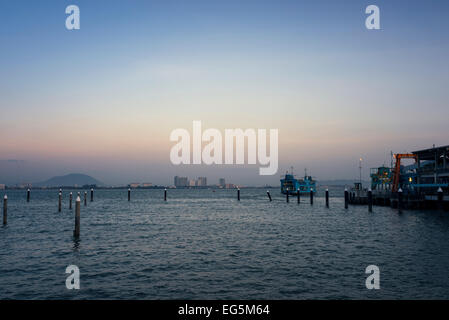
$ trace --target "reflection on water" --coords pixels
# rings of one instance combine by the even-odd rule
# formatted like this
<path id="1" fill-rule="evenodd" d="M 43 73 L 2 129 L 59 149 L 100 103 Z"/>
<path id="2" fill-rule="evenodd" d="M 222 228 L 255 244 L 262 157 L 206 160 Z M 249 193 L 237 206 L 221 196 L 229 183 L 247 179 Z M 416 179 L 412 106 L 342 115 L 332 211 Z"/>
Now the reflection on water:
<path id="1" fill-rule="evenodd" d="M 81 241 L 80 238 L 73 236 L 73 251 L 78 252 L 79 252 L 80 246 Z"/>

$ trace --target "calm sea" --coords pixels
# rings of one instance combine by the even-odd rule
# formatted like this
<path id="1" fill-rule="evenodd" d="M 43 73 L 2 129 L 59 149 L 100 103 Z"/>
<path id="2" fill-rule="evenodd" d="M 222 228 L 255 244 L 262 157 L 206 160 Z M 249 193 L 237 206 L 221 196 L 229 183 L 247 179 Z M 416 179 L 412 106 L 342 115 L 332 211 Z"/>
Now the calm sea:
<path id="1" fill-rule="evenodd" d="M 8 225 L 0 228 L 0 299 L 377 299 L 384 298 L 417 299 L 428 298 L 449 299 L 449 213 L 417 211 L 405 211 L 401 214 L 388 207 L 375 207 L 371 214 L 365 206 L 351 206 L 348 210 L 344 210 L 342 189 L 331 189 L 330 209 L 325 208 L 321 189 L 312 207 L 307 196 L 299 206 L 293 196 L 288 205 L 277 189 L 272 189 L 273 202 L 268 202 L 265 189 L 241 189 L 241 202 L 236 201 L 236 190 L 168 190 L 168 202 L 163 201 L 163 190 L 138 190 L 132 192 L 132 202 L 127 202 L 127 190 L 95 190 L 95 201 L 81 206 L 81 237 L 79 241 L 73 240 L 74 212 L 68 208 L 68 190 L 63 190 L 63 211 L 57 212 L 57 190 L 32 191 L 31 202 L 27 204 L 25 191 L 9 191 Z M 380 290 L 368 290 L 365 286 L 365 267 L 374 264 L 380 268 Z M 81 290 L 67 290 L 65 268 L 73 264 L 80 268 Z"/>

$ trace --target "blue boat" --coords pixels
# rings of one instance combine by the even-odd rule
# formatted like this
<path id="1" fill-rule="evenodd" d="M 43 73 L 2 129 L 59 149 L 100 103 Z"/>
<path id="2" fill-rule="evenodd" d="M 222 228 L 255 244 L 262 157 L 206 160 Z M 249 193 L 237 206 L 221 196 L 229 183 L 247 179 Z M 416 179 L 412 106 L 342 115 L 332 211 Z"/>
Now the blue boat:
<path id="1" fill-rule="evenodd" d="M 307 175 L 307 171 L 305 169 L 305 174 L 303 179 L 298 179 L 294 177 L 293 171 L 290 173 L 287 171 L 284 178 L 280 180 L 281 184 L 281 193 L 286 194 L 297 195 L 298 191 L 302 194 L 310 194 L 311 191 L 316 192 L 316 181 L 312 177 Z"/>

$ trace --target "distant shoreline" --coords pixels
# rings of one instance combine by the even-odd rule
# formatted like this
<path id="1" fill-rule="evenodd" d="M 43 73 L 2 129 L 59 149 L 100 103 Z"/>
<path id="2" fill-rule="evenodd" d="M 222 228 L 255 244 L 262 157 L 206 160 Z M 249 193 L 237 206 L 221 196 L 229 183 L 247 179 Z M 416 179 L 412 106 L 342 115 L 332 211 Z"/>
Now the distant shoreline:
<path id="1" fill-rule="evenodd" d="M 178 189 L 185 190 L 194 189 L 205 190 L 203 189 L 226 190 L 233 190 L 238 188 L 226 188 L 210 185 L 212 186 L 197 186 L 185 187 L 163 186 L 138 187 L 120 186 L 81 186 L 83 187 L 75 186 L 41 187 L 20 187 L 6 186 L 4 190 L 49 190 L 69 189 L 74 190 L 88 190 L 92 189 L 97 190 L 118 190 L 123 189 L 140 190 L 163 189 L 172 189 L 170 190 Z M 317 187 L 343 187 L 354 184 L 353 182 L 349 182 L 345 184 L 344 183 L 332 184 L 321 183 L 317 184 Z M 247 188 L 260 189 L 276 189 L 281 187 L 279 186 L 270 186 L 237 186 L 241 189 Z M 368 185 L 370 183 L 367 181 L 362 181 L 364 185 Z"/>

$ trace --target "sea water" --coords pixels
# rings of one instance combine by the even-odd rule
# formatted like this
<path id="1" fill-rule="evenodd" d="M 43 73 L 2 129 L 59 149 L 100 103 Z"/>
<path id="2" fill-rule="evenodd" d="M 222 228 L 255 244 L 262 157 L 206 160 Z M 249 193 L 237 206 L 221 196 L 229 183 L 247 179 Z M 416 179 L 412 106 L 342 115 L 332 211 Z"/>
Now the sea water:
<path id="1" fill-rule="evenodd" d="M 26 190 L 5 190 L 8 196 L 8 225 L 0 228 L 0 299 L 379 299 L 383 298 L 414 299 L 449 299 L 449 213 L 430 211 L 404 211 L 400 214 L 390 207 L 374 207 L 371 214 L 366 206 L 354 206 L 344 209 L 342 188 L 330 189 L 330 208 L 325 207 L 323 189 L 319 190 L 311 207 L 308 195 L 302 196 L 300 206 L 292 195 L 288 204 L 277 189 L 270 189 L 273 201 L 269 202 L 265 189 L 243 188 L 238 202 L 236 190 L 188 189 L 168 189 L 168 202 L 163 201 L 164 189 L 134 190 L 128 203 L 126 189 L 95 190 L 94 202 L 90 202 L 90 190 L 86 207 L 81 200 L 81 235 L 79 240 L 73 238 L 74 209 L 69 210 L 69 191 L 73 192 L 75 200 L 78 190 L 63 190 L 63 210 L 58 213 L 58 190 L 32 190 L 30 203 L 26 203 Z M 380 269 L 380 290 L 368 290 L 365 284 L 366 279 L 365 268 L 374 264 Z M 68 276 L 65 272 L 68 265 L 77 265 L 80 271 L 80 290 L 68 290 L 65 283 Z"/>

